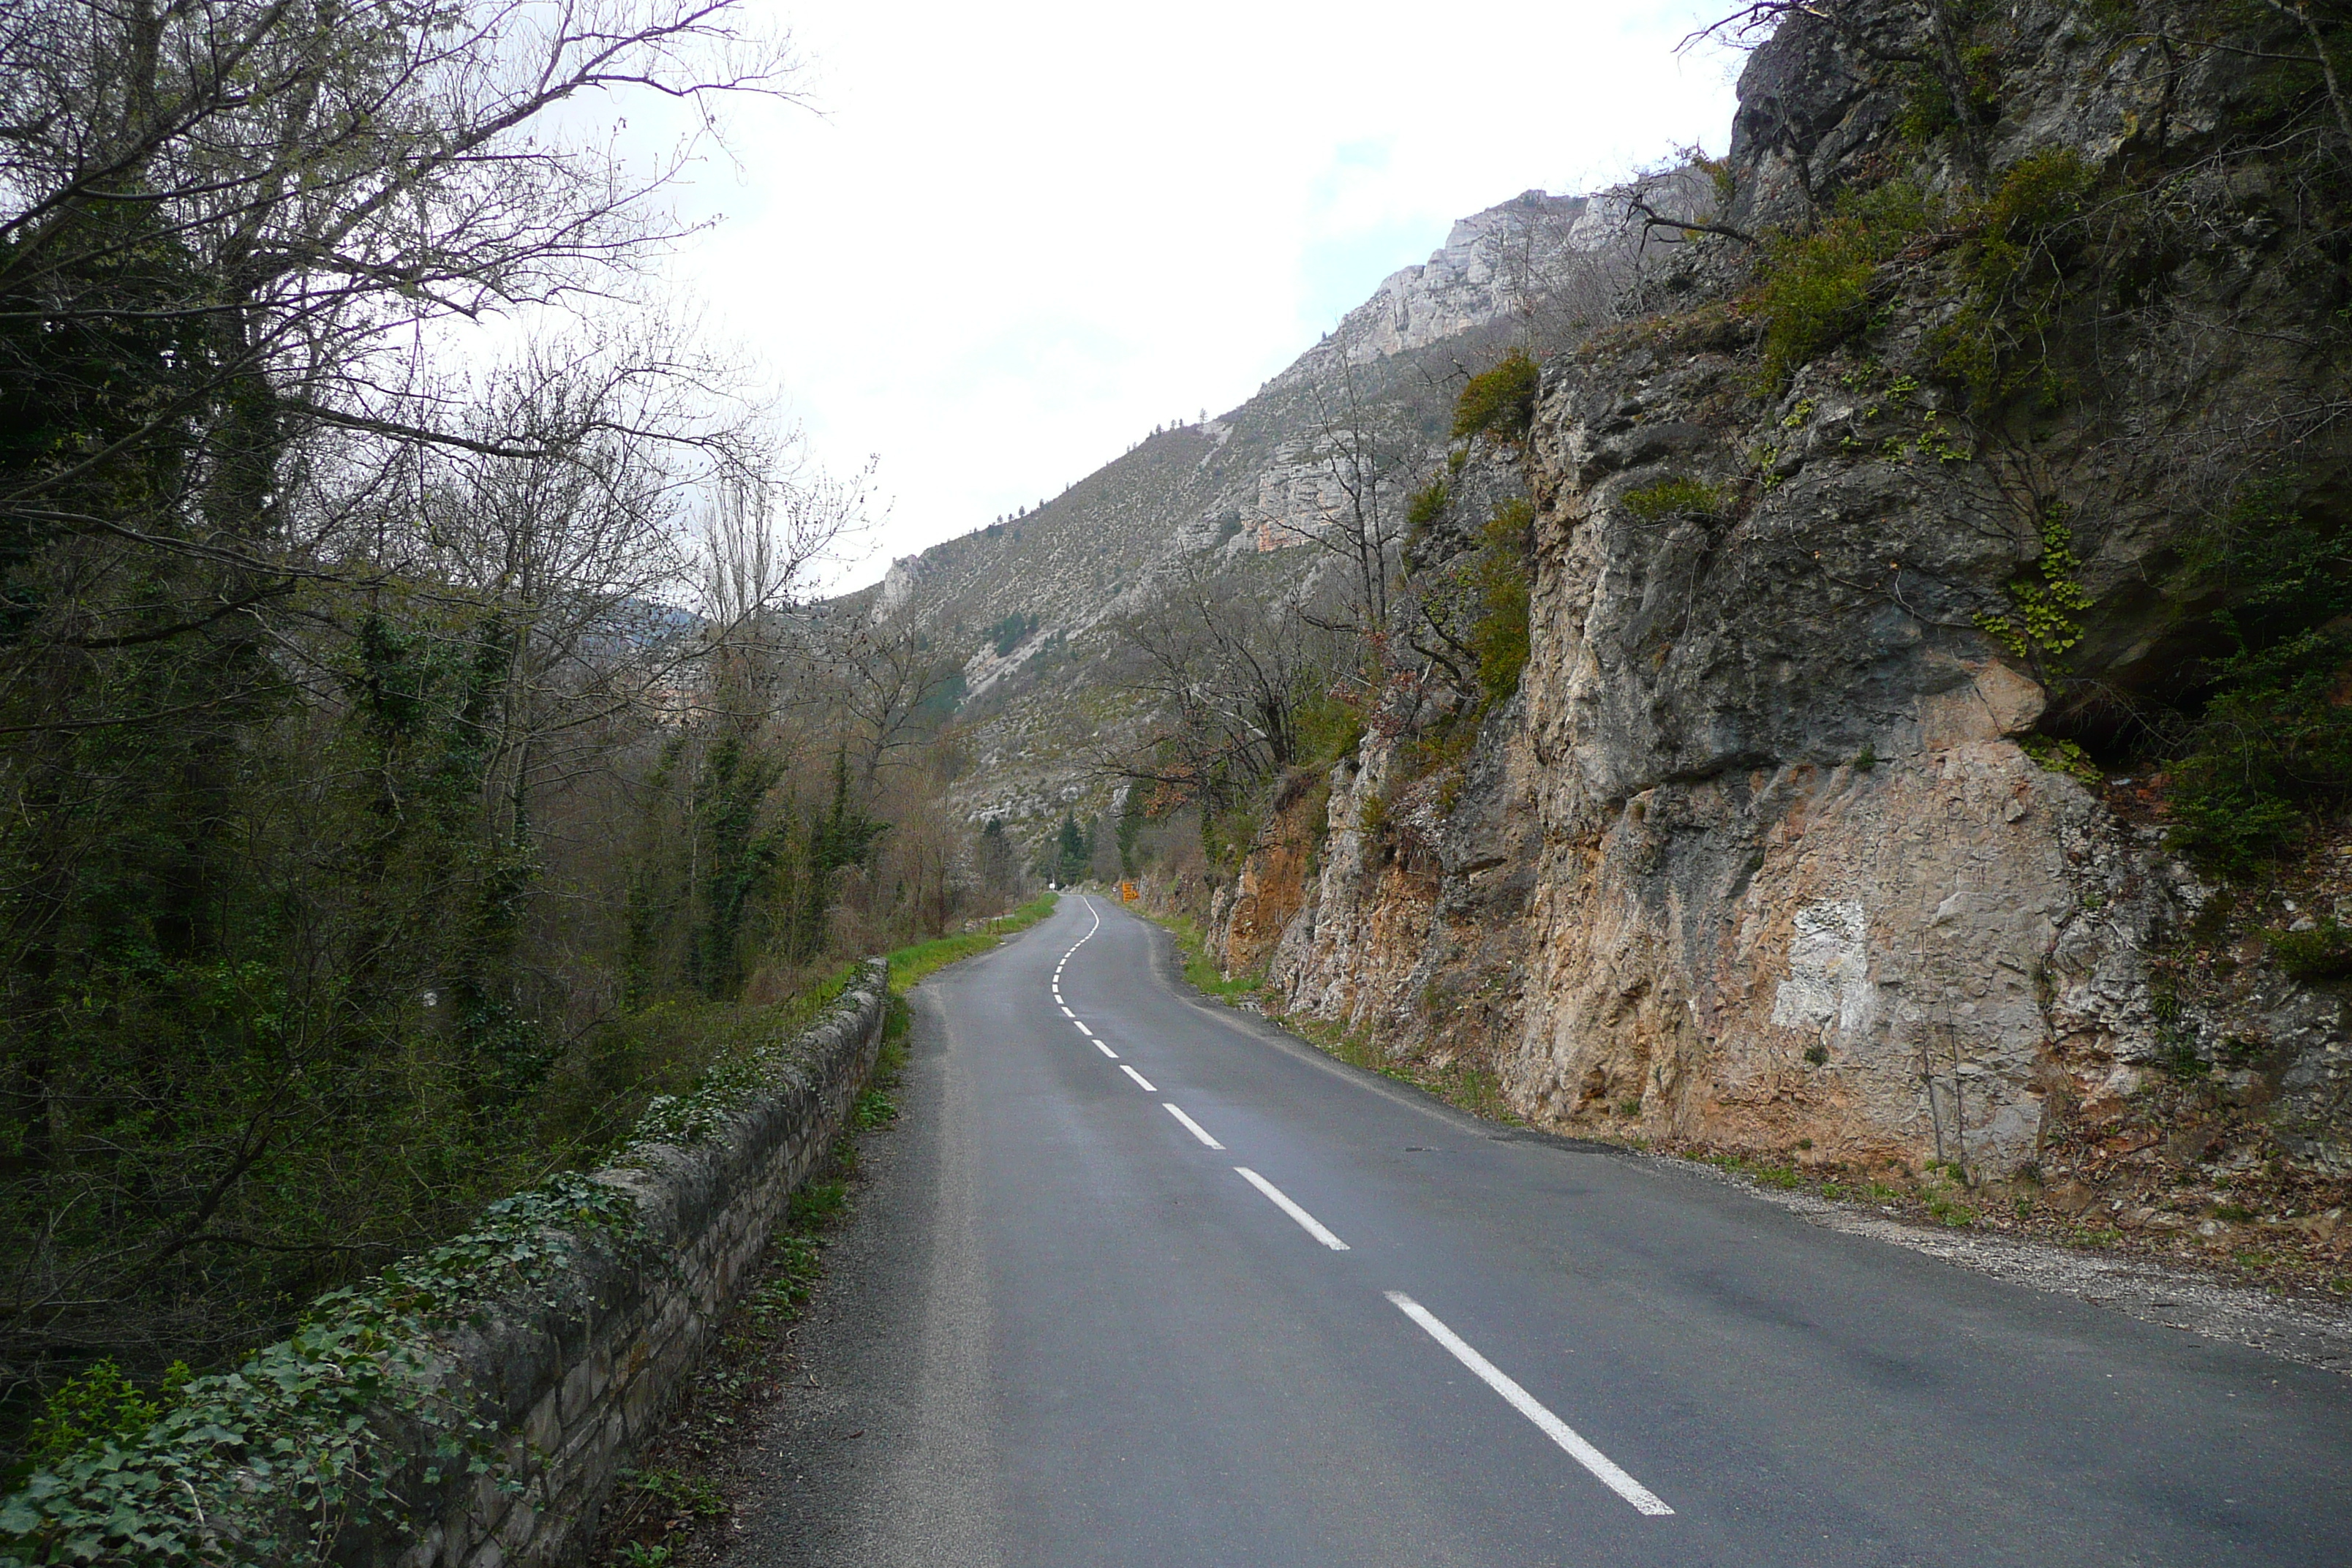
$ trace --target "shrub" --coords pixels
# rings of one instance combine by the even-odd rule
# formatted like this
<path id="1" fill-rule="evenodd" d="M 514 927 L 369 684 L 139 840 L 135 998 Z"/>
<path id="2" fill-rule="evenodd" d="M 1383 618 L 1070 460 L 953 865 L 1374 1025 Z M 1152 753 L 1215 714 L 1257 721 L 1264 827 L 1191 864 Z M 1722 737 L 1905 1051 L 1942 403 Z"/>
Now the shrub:
<path id="1" fill-rule="evenodd" d="M 1482 531 L 1482 545 L 1473 570 L 1479 610 L 1467 640 L 1478 661 L 1479 679 L 1487 706 L 1506 699 L 1516 689 L 1530 651 L 1530 586 L 1527 560 L 1528 535 L 1533 518 L 1532 504 L 1521 499 L 1500 506 Z"/>
<path id="2" fill-rule="evenodd" d="M 2352 977 L 2352 930 L 2331 920 L 2305 931 L 2276 931 L 2263 932 L 2263 940 L 2283 969 L 2300 981 L 2327 981 Z"/>
<path id="3" fill-rule="evenodd" d="M 1722 514 L 1728 499 L 1727 489 L 1689 477 L 1666 479 L 1622 495 L 1619 504 L 1643 522 L 1653 523 L 1679 519 L 1711 520 Z"/>
<path id="4" fill-rule="evenodd" d="M 1940 370 L 1968 386 L 1972 403 L 1982 408 L 2036 384 L 2053 402 L 2060 389 L 2043 348 L 2067 293 L 2063 231 L 2081 216 L 2097 177 L 2095 170 L 2070 147 L 2035 153 L 2013 166 L 1987 200 L 1961 215 L 1961 226 L 1975 234 L 1959 253 L 1958 268 L 1966 303 L 1929 339 Z M 2017 350 L 2029 343 L 2037 350 L 2026 363 L 2017 363 Z"/>
<path id="5" fill-rule="evenodd" d="M 1408 526 L 1416 535 L 1443 514 L 1450 500 L 1449 489 L 1445 478 L 1440 477 L 1423 489 L 1413 492 L 1408 497 L 1405 517 Z"/>
<path id="6" fill-rule="evenodd" d="M 148 1398 L 110 1357 L 97 1362 L 50 1393 L 41 1415 L 31 1425 L 26 1458 L 33 1469 L 48 1469 L 114 1444 L 125 1446 L 141 1436 L 179 1400 L 181 1391 L 192 1375 L 185 1363 L 173 1363 L 156 1398 Z"/>
<path id="7" fill-rule="evenodd" d="M 1301 701 L 1292 716 L 1297 763 L 1307 768 L 1321 769 L 1355 752 L 1366 729 L 1362 710 L 1325 689 Z"/>
<path id="8" fill-rule="evenodd" d="M 1490 370 L 1471 377 L 1458 397 L 1451 436 L 1456 439 L 1468 439 L 1483 435 L 1496 442 L 1514 443 L 1523 440 L 1531 426 L 1539 383 L 1539 367 L 1524 351 L 1514 350 Z"/>
<path id="9" fill-rule="evenodd" d="M 1013 612 L 992 626 L 983 634 L 992 643 L 998 657 L 1007 656 L 1038 628 L 1040 622 L 1035 615 Z"/>
<path id="10" fill-rule="evenodd" d="M 1870 320 L 1870 286 L 1878 268 L 1928 226 L 1930 214 L 1925 195 L 1907 182 L 1895 182 L 1845 198 L 1824 226 L 1804 236 L 1776 236 L 1768 245 L 1763 272 L 1748 302 L 1764 322 L 1765 380 L 1773 389 L 1783 385 L 1796 369 L 1863 330 Z"/>
<path id="11" fill-rule="evenodd" d="M 2212 692 L 2188 732 L 2186 752 L 2172 764 L 2173 846 L 2214 869 L 2243 873 L 2296 843 L 2312 810 L 2336 805 L 2352 795 L 2352 710 L 2339 700 L 2347 668 L 2352 666 L 2352 584 L 2340 568 L 2336 530 L 2314 524 L 2275 489 L 2257 493 L 2227 515 L 2221 528 L 2197 547 L 2174 590 L 2184 595 L 2221 593 L 2231 602 L 2210 618 L 2231 649 L 2206 665 Z"/>
<path id="12" fill-rule="evenodd" d="M 1963 119 L 1941 74 L 1923 61 L 1913 65 L 1905 73 L 1905 101 L 1896 121 L 1898 133 L 1912 143 L 1926 144 L 1961 124 Z M 2000 78 L 1999 51 L 1988 45 L 1972 45 L 1959 51 L 1967 97 L 1967 119 L 1978 124 L 1989 123 L 1997 117 L 2000 102 Z"/>

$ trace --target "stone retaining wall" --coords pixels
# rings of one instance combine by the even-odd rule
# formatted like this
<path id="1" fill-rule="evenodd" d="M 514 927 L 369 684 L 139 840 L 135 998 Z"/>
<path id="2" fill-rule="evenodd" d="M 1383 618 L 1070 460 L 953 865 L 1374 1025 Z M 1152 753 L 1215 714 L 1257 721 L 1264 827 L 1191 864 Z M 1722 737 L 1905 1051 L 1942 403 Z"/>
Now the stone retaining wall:
<path id="1" fill-rule="evenodd" d="M 436 1334 L 432 1352 L 444 1369 L 442 1388 L 467 1402 L 474 1418 L 493 1429 L 499 1459 L 489 1475 L 465 1476 L 466 1464 L 432 1456 L 433 1435 L 409 1423 L 411 1460 L 396 1490 L 414 1503 L 415 1532 L 384 1526 L 346 1532 L 332 1557 L 351 1568 L 530 1568 L 581 1562 L 615 1476 L 659 1420 L 673 1394 L 707 1349 L 746 1274 L 760 1259 L 792 1191 L 824 1154 L 866 1081 L 880 1045 L 887 1002 L 887 964 L 869 961 L 845 996 L 798 1040 L 767 1093 L 693 1147 L 639 1146 L 629 1165 L 599 1171 L 595 1178 L 635 1195 L 642 1225 L 637 1239 L 618 1257 L 584 1246 L 562 1276 L 524 1300 L 505 1302 L 466 1329 Z M 461 1472 L 455 1479 L 428 1480 L 435 1468 Z"/>

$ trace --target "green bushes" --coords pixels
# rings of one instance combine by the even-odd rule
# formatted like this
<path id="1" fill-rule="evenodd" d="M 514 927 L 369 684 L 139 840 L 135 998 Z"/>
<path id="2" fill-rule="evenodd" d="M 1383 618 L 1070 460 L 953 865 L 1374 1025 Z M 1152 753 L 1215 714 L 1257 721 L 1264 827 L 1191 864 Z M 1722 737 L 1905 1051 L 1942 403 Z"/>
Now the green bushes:
<path id="1" fill-rule="evenodd" d="M 2352 977 L 2352 931 L 2332 920 L 2303 931 L 2267 931 L 2263 936 L 2281 967 L 2296 979 L 2306 981 L 2330 981 Z"/>
<path id="2" fill-rule="evenodd" d="M 51 1469 L 101 1450 L 109 1445 L 128 1446 L 179 1404 L 192 1374 L 185 1363 L 173 1363 L 154 1397 L 148 1397 L 110 1357 L 96 1363 L 50 1393 L 41 1415 L 31 1424 L 25 1470 Z M 13 1489 L 24 1478 L 13 1473 L 0 1479 L 0 1485 Z"/>
<path id="3" fill-rule="evenodd" d="M 570 1264 L 575 1243 L 605 1251 L 628 1246 L 637 1224 L 634 1197 L 582 1175 L 565 1174 L 488 1206 L 474 1229 L 427 1253 L 404 1260 L 362 1288 L 322 1296 L 293 1336 L 251 1353 L 231 1373 L 190 1381 L 151 1404 L 158 1416 L 132 1434 L 145 1399 L 103 1378 L 52 1406 L 52 1432 L 83 1420 L 112 1425 L 62 1461 L 36 1474 L 0 1508 L 0 1563 L 303 1562 L 321 1560 L 347 1525 L 404 1517 L 411 1505 L 393 1490 L 397 1476 L 384 1458 L 399 1441 L 374 1425 L 384 1413 L 425 1429 L 436 1444 L 426 1486 L 456 1473 L 490 1474 L 492 1431 L 439 1393 L 421 1330 L 461 1322 L 495 1293 L 539 1286 Z"/>
<path id="4" fill-rule="evenodd" d="M 1776 237 L 1768 242 L 1759 280 L 1748 298 L 1748 308 L 1763 321 L 1764 382 L 1771 390 L 1784 386 L 1795 370 L 1868 327 L 1873 318 L 1873 287 L 1880 268 L 1934 229 L 1966 237 L 1958 253 L 1953 279 L 1960 308 L 1928 338 L 1939 371 L 1965 385 L 1980 408 L 2027 387 L 2056 391 L 2043 342 L 2068 295 L 2066 234 L 2085 214 L 2097 172 L 2071 148 L 2056 148 L 2032 154 L 2008 170 L 1985 199 L 1952 211 L 1905 180 L 1843 196 L 1828 220 L 1809 233 Z M 2021 364 L 2020 351 L 2031 345 L 2032 357 Z"/>
<path id="5" fill-rule="evenodd" d="M 2243 873 L 2296 845 L 2313 812 L 2337 806 L 2352 796 L 2352 710 L 2340 700 L 2347 667 L 2352 667 L 2352 580 L 2343 569 L 2337 529 L 2320 527 L 2273 489 L 2254 496 L 2230 513 L 2221 529 L 2201 545 L 2174 587 L 2179 594 L 2220 593 L 2229 601 L 2210 620 L 2230 648 L 2206 664 L 2212 692 L 2187 730 L 2181 752 L 2170 767 L 2174 847 L 2215 870 Z"/>
<path id="6" fill-rule="evenodd" d="M 1409 529 L 1416 535 L 1443 514 L 1451 499 L 1446 479 L 1441 476 L 1423 488 L 1412 493 L 1407 500 L 1405 519 Z"/>
<path id="7" fill-rule="evenodd" d="M 1617 503 L 1641 521 L 1652 523 L 1685 519 L 1706 521 L 1721 516 L 1729 500 L 1728 489 L 1687 477 L 1678 477 L 1663 479 L 1623 494 Z"/>
<path id="8" fill-rule="evenodd" d="M 2095 171 L 2071 147 L 2036 152 L 2008 170 L 1990 198 L 1960 214 L 1958 227 L 1973 232 L 1957 259 L 1964 300 L 1960 309 L 1929 336 L 1939 370 L 1968 387 L 1973 405 L 1982 409 L 2025 390 L 2054 403 L 2063 390 L 2045 345 L 2068 295 L 2066 229 L 2082 217 L 2096 179 Z"/>
<path id="9" fill-rule="evenodd" d="M 1500 506 L 1482 531 L 1482 544 L 1471 568 L 1477 611 L 1466 639 L 1478 662 L 1478 678 L 1485 699 L 1481 710 L 1509 697 L 1516 689 L 1530 652 L 1530 584 L 1528 566 L 1528 533 L 1533 519 L 1532 504 L 1521 499 Z"/>
<path id="10" fill-rule="evenodd" d="M 1514 350 L 1490 370 L 1471 377 L 1458 397 L 1451 435 L 1455 440 L 1467 440 L 1481 436 L 1503 444 L 1523 441 L 1531 426 L 1539 381 L 1538 366 L 1524 351 Z"/>
<path id="11" fill-rule="evenodd" d="M 1895 182 L 1844 198 L 1826 223 L 1805 236 L 1777 236 L 1768 242 L 1760 279 L 1748 297 L 1749 309 L 1763 321 L 1764 380 L 1772 389 L 1784 386 L 1792 372 L 1864 329 L 1871 317 L 1871 284 L 1878 268 L 1929 226 L 1930 214 L 1925 195 L 1908 182 Z"/>
<path id="12" fill-rule="evenodd" d="M 989 641 L 999 657 L 1007 656 L 1039 627 L 1040 623 L 1037 616 L 1016 611 L 1009 614 L 1000 621 L 983 631 L 982 637 Z"/>
<path id="13" fill-rule="evenodd" d="M 1328 687 L 1302 699 L 1292 716 L 1296 766 L 1319 771 L 1355 752 L 1365 731 L 1365 716 L 1360 706 L 1343 700 Z"/>

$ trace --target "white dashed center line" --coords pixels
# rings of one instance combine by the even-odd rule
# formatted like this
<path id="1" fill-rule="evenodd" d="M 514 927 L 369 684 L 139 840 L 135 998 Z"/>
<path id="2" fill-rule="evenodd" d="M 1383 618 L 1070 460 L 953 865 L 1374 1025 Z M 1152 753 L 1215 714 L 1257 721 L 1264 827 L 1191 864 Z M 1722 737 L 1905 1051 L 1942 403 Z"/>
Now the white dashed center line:
<path id="1" fill-rule="evenodd" d="M 1390 1290 L 1384 1294 L 1397 1307 L 1588 1470 L 1645 1516 L 1670 1516 L 1672 1509 L 1496 1367 L 1419 1303 L 1402 1291 Z"/>
<path id="2" fill-rule="evenodd" d="M 1592 1475 L 1645 1516 L 1671 1516 L 1674 1510 L 1403 1291 L 1385 1291 L 1389 1300 Z M 1318 1242 L 1333 1251 L 1350 1250 L 1346 1243 L 1270 1182 L 1248 1167 L 1233 1169 Z M 1052 995 L 1063 1014 L 1108 1059 L 1118 1060 L 1118 1054 L 1068 1008 L 1059 986 L 1064 967 L 1101 926 L 1100 911 L 1087 900 L 1094 924 L 1059 960 L 1053 970 Z M 1207 1149 L 1223 1151 L 1225 1147 L 1175 1103 L 1162 1101 L 1163 1109 Z M 1157 1093 L 1156 1087 L 1133 1067 L 1121 1061 L 1119 1069 L 1143 1090 Z"/>
<path id="3" fill-rule="evenodd" d="M 1333 1250 L 1349 1250 L 1349 1246 L 1267 1180 L 1246 1167 L 1235 1167 L 1236 1172 L 1318 1240 Z"/>
<path id="4" fill-rule="evenodd" d="M 1225 1147 L 1211 1135 L 1180 1108 L 1172 1102 L 1163 1102 L 1163 1108 L 1202 1143 L 1210 1149 L 1221 1151 Z"/>

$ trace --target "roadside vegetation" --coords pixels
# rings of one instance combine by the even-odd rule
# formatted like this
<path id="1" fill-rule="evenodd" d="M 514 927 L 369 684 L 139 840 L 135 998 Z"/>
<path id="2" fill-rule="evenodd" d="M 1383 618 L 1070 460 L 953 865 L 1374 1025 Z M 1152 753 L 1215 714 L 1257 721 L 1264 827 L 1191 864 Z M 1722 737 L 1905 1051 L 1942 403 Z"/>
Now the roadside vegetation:
<path id="1" fill-rule="evenodd" d="M 822 1005 L 849 960 L 937 936 L 1026 895 L 1020 867 L 990 863 L 938 801 L 957 662 L 875 626 L 802 616 L 814 563 L 866 519 L 868 475 L 826 476 L 772 423 L 765 387 L 643 289 L 646 260 L 677 235 L 663 175 L 619 161 L 603 132 L 633 89 L 697 105 L 687 120 L 716 135 L 726 100 L 794 93 L 788 43 L 731 1 L 621 0 L 520 29 L 500 8 L 386 0 L 338 7 L 224 0 L 158 7 L 30 0 L 0 26 L 0 1486 L 90 1435 L 98 1404 L 127 1421 L 298 1328 L 310 1301 L 442 1245 L 499 1201 L 605 1159 L 655 1100 L 706 1081 Z"/>
<path id="2" fill-rule="evenodd" d="M 725 1556 L 732 1538 L 722 1523 L 773 1477 L 758 1437 L 784 1390 L 804 1379 L 796 1328 L 825 1275 L 825 1254 L 838 1230 L 849 1221 L 867 1178 L 864 1163 L 877 1137 L 888 1135 L 902 1118 L 900 1093 L 912 1016 L 906 993 L 940 968 L 989 951 L 1052 914 L 1057 899 L 1049 892 L 977 929 L 901 948 L 889 954 L 891 992 L 883 1040 L 872 1077 L 824 1163 L 793 1195 L 756 1273 L 742 1291 L 707 1361 L 683 1390 L 658 1436 L 646 1446 L 604 1510 L 590 1560 L 601 1568 L 698 1568 Z"/>
<path id="3" fill-rule="evenodd" d="M 1051 915 L 1057 904 L 1057 895 L 1049 891 L 1009 912 L 973 929 L 895 950 L 888 954 L 892 989 L 900 994 L 938 969 L 992 949 Z"/>

